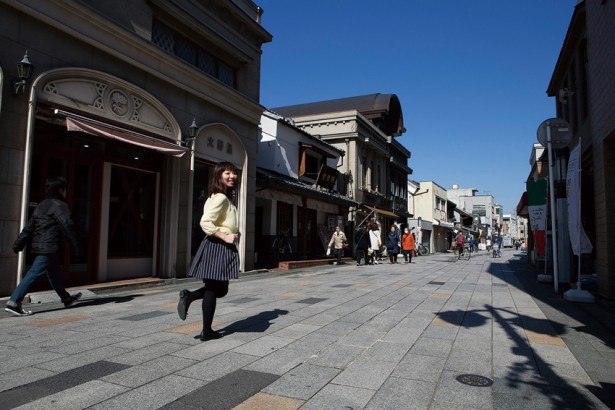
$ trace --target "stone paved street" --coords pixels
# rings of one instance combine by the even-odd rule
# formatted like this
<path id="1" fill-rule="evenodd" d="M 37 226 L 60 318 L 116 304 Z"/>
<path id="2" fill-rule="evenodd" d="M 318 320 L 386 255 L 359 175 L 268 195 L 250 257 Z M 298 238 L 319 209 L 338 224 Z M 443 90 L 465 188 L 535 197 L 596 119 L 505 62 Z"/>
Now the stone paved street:
<path id="1" fill-rule="evenodd" d="M 351 264 L 248 275 L 231 284 L 228 296 L 219 300 L 213 327 L 225 333 L 223 339 L 201 342 L 193 337 L 201 331 L 201 303 L 193 304 L 184 323 L 176 314 L 179 289 L 197 289 L 199 282 L 186 280 L 179 283 L 143 288 L 124 287 L 105 291 L 86 288 L 84 299 L 67 310 L 49 293 L 36 296 L 45 302 L 24 306 L 36 312 L 30 317 L 13 317 L 4 311 L 0 315 L 0 408 L 39 409 L 197 409 L 552 409 L 605 409 L 615 407 L 615 313 L 610 303 L 573 304 L 554 294 L 552 285 L 537 282 L 522 252 L 504 250 L 503 257 L 493 259 L 483 250 L 466 262 L 446 253 L 415 258 L 412 264 L 357 266 Z"/>

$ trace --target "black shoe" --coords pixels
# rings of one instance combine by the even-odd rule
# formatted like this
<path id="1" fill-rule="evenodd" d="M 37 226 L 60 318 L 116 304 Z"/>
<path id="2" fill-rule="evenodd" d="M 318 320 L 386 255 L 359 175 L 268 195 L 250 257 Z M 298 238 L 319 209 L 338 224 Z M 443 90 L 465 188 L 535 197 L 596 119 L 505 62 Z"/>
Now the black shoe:
<path id="1" fill-rule="evenodd" d="M 29 311 L 25 310 L 20 306 L 16 306 L 6 305 L 4 310 L 10 313 L 15 316 L 23 316 L 32 315 L 32 311 Z"/>
<path id="2" fill-rule="evenodd" d="M 223 333 L 217 332 L 213 330 L 206 331 L 208 332 L 203 331 L 198 335 L 194 338 L 197 338 L 202 341 L 205 341 L 219 339 L 223 337 Z"/>
<path id="3" fill-rule="evenodd" d="M 77 300 L 81 298 L 82 294 L 83 293 L 79 292 L 71 296 L 65 301 L 63 301 L 64 305 L 64 307 L 69 307 L 74 304 Z"/>
<path id="4" fill-rule="evenodd" d="M 190 291 L 186 289 L 180 291 L 179 296 L 179 300 L 177 308 L 178 314 L 181 320 L 185 320 L 187 316 L 189 306 L 190 302 Z"/>

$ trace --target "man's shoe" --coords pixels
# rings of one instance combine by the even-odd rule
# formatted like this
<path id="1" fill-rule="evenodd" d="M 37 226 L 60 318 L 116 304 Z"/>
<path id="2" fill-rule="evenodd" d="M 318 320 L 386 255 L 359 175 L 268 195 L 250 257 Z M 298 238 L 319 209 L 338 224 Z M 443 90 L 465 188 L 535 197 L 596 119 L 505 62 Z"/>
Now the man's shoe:
<path id="1" fill-rule="evenodd" d="M 14 306 L 6 305 L 4 310 L 10 313 L 15 316 L 23 316 L 32 315 L 32 311 L 29 311 L 25 310 L 20 306 Z"/>
<path id="2" fill-rule="evenodd" d="M 83 293 L 79 292 L 75 294 L 70 296 L 66 301 L 63 301 L 64 305 L 65 308 L 69 307 L 74 304 L 77 300 L 81 298 L 82 294 Z"/>
<path id="3" fill-rule="evenodd" d="M 178 314 L 181 320 L 185 320 L 187 315 L 190 302 L 190 291 L 186 289 L 180 291 L 179 296 L 179 300 L 177 308 Z"/>

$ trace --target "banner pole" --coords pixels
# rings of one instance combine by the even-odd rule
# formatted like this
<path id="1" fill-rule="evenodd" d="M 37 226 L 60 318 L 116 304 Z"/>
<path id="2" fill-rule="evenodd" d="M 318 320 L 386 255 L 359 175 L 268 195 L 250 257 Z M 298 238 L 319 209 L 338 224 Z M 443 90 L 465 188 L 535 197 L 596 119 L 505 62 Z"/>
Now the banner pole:
<path id="1" fill-rule="evenodd" d="M 559 276 L 557 254 L 556 222 L 554 193 L 554 170 L 551 135 L 551 122 L 549 121 L 546 125 L 547 146 L 548 154 L 549 176 L 549 194 L 551 214 L 552 247 L 553 259 L 553 269 L 554 273 L 553 277 L 554 281 L 554 293 L 559 293 Z"/>
<path id="2" fill-rule="evenodd" d="M 578 209 L 577 213 L 578 229 L 577 235 L 578 251 L 578 268 L 577 285 L 576 289 L 571 289 L 564 293 L 564 299 L 573 302 L 595 303 L 595 298 L 589 291 L 582 290 L 581 285 L 581 261 L 582 253 L 581 244 L 582 240 L 581 235 L 584 234 L 581 219 L 581 170 L 581 163 L 582 153 L 581 138 L 579 138 L 578 149 L 573 149 L 573 152 L 578 152 L 578 158 L 576 159 L 577 169 L 572 171 L 576 173 L 578 180 L 578 196 L 577 201 Z"/>

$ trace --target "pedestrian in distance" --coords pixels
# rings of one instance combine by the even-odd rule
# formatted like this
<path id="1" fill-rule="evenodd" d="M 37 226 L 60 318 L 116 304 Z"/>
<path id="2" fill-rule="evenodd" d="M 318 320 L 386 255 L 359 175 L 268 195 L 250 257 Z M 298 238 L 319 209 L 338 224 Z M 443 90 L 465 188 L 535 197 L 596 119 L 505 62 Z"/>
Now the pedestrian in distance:
<path id="1" fill-rule="evenodd" d="M 401 238 L 401 242 L 404 259 L 405 263 L 411 263 L 414 250 L 415 246 L 415 242 L 414 235 L 409 231 L 408 227 L 405 227 Z"/>
<path id="2" fill-rule="evenodd" d="M 389 232 L 387 235 L 387 239 L 386 246 L 390 264 L 396 264 L 398 255 L 400 252 L 401 242 L 401 238 L 396 224 L 392 224 Z"/>
<path id="3" fill-rule="evenodd" d="M 342 231 L 340 226 L 336 226 L 335 231 L 333 234 L 328 246 L 331 250 L 332 247 L 336 257 L 336 262 L 333 263 L 338 265 L 342 263 L 341 259 L 343 256 L 345 247 L 347 246 L 347 239 L 345 233 Z"/>
<path id="4" fill-rule="evenodd" d="M 364 264 L 368 264 L 368 249 L 370 246 L 369 235 L 367 225 L 363 224 L 355 233 L 355 250 L 356 262 L 357 266 L 361 266 L 361 259 L 364 259 Z"/>
<path id="5" fill-rule="evenodd" d="M 379 258 L 382 245 L 381 242 L 381 233 L 379 225 L 375 222 L 369 223 L 369 230 L 368 232 L 370 245 L 369 246 L 372 250 L 369 260 L 369 263 L 374 264 L 379 264 L 378 260 Z"/>
<path id="6" fill-rule="evenodd" d="M 458 259 L 460 259 L 464 249 L 464 242 L 465 240 L 461 231 L 459 231 L 456 238 L 456 245 L 458 253 Z"/>
<path id="7" fill-rule="evenodd" d="M 204 286 L 192 292 L 186 289 L 180 291 L 177 309 L 180 319 L 185 320 L 191 303 L 196 300 L 202 299 L 203 331 L 195 337 L 203 341 L 222 338 L 223 334 L 211 328 L 216 307 L 216 300 L 225 296 L 228 292 L 229 280 L 239 278 L 239 257 L 236 245 L 239 239 L 237 210 L 234 204 L 238 187 L 238 170 L 231 162 L 220 162 L 215 166 L 212 178 L 209 183 L 209 196 L 204 205 L 203 214 L 200 221 L 200 225 L 206 236 L 202 241 L 191 265 L 188 276 L 202 279 Z"/>
<path id="8" fill-rule="evenodd" d="M 63 239 L 68 239 L 75 254 L 79 253 L 76 233 L 68 206 L 65 201 L 67 193 L 67 180 L 60 176 L 49 176 L 46 181 L 47 198 L 37 205 L 30 219 L 15 241 L 12 247 L 16 254 L 24 250 L 27 244 L 30 244 L 31 253 L 35 255 L 34 261 L 25 276 L 13 292 L 6 304 L 5 311 L 17 316 L 31 315 L 33 312 L 22 309 L 22 302 L 28 290 L 37 279 L 46 273 L 51 285 L 60 298 L 66 308 L 72 305 L 83 295 L 79 292 L 71 296 L 66 290 L 63 282 L 59 256 Z"/>

